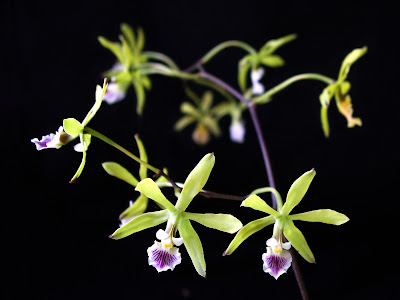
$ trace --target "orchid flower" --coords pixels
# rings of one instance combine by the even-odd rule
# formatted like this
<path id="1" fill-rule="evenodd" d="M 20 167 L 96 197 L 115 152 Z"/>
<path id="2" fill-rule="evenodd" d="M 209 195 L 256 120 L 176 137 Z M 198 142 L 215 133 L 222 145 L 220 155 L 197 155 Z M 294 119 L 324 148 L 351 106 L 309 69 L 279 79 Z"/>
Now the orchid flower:
<path id="1" fill-rule="evenodd" d="M 117 61 L 112 68 L 104 73 L 107 77 L 111 78 L 110 88 L 107 94 L 105 95 L 104 100 L 111 104 L 118 102 L 125 98 L 128 88 L 132 85 L 134 87 L 137 99 L 137 104 L 136 109 L 138 114 L 142 115 L 146 98 L 145 90 L 149 90 L 151 86 L 151 82 L 148 76 L 138 69 L 140 65 L 148 60 L 148 58 L 143 52 L 145 39 L 143 30 L 139 28 L 136 35 L 132 28 L 128 24 L 122 23 L 121 28 L 120 43 L 111 41 L 101 36 L 98 39 L 101 45 L 112 52 L 115 56 Z"/>
<path id="2" fill-rule="evenodd" d="M 121 222 L 121 227 L 127 223 L 134 218 L 139 215 L 146 211 L 148 204 L 148 198 L 142 192 L 139 197 L 134 201 L 129 201 L 129 207 L 120 214 L 119 219 Z M 126 182 L 134 187 L 138 185 L 139 181 L 125 168 L 119 164 L 115 162 L 104 162 L 102 165 L 104 169 L 108 174 Z M 135 138 L 139 150 L 140 158 L 143 162 L 147 163 L 148 159 L 146 151 L 142 141 L 136 133 Z M 139 173 L 140 181 L 148 177 L 147 168 L 144 164 L 140 164 Z M 164 177 L 160 176 L 155 182 L 158 186 L 163 183 L 168 182 Z M 168 172 L 165 169 L 164 172 Z"/>
<path id="3" fill-rule="evenodd" d="M 223 255 L 231 255 L 241 243 L 251 235 L 269 225 L 274 224 L 274 230 L 272 238 L 267 240 L 267 252 L 262 255 L 263 265 L 264 271 L 270 274 L 276 279 L 289 268 L 292 260 L 291 254 L 288 251 L 292 245 L 305 260 L 311 263 L 315 263 L 315 258 L 302 233 L 295 225 L 293 221 L 319 222 L 336 225 L 341 225 L 349 220 L 345 215 L 329 209 L 320 209 L 298 214 L 290 214 L 294 207 L 298 205 L 304 196 L 310 185 L 316 173 L 314 168 L 301 176 L 293 183 L 288 192 L 284 205 L 282 207 L 282 199 L 278 191 L 273 188 L 264 188 L 263 191 L 268 191 L 273 193 L 277 201 L 277 211 L 271 207 L 258 196 L 255 194 L 250 195 L 247 199 L 242 202 L 241 206 L 249 207 L 269 214 L 269 216 L 253 221 L 244 226 L 236 235 Z M 284 236 L 289 242 L 284 242 Z"/>
<path id="4" fill-rule="evenodd" d="M 104 79 L 103 87 L 97 85 L 95 95 L 95 103 L 86 116 L 82 123 L 73 118 L 63 119 L 63 126 L 61 126 L 56 134 L 52 134 L 45 136 L 43 136 L 41 140 L 35 139 L 30 140 L 36 145 L 37 150 L 52 148 L 59 148 L 69 142 L 79 137 L 81 142 L 74 146 L 75 151 L 83 153 L 82 160 L 80 165 L 77 171 L 69 183 L 72 183 L 79 177 L 83 170 L 86 160 L 86 153 L 91 141 L 91 135 L 84 132 L 84 129 L 97 112 L 101 105 L 103 97 L 107 90 L 108 80 Z"/>
<path id="5" fill-rule="evenodd" d="M 31 139 L 31 142 L 35 144 L 37 150 L 49 149 L 51 148 L 58 149 L 69 142 L 70 140 L 70 136 L 64 132 L 63 128 L 61 125 L 58 130 L 55 134 L 51 133 L 42 137 L 41 140 L 36 139 L 38 138 Z"/>
<path id="6" fill-rule="evenodd" d="M 188 176 L 184 184 L 175 206 L 165 197 L 155 182 L 149 178 L 144 179 L 137 184 L 136 190 L 142 193 L 148 198 L 152 199 L 165 209 L 163 210 L 145 213 L 133 219 L 126 224 L 115 231 L 110 237 L 117 240 L 125 237 L 142 230 L 167 222 L 166 229 L 157 231 L 156 237 L 160 242 L 156 240 L 152 246 L 147 249 L 149 265 L 155 266 L 158 272 L 169 270 L 173 270 L 177 264 L 181 263 L 181 255 L 175 246 L 179 246 L 183 243 L 187 251 L 198 274 L 204 277 L 206 276 L 206 265 L 204 257 L 203 248 L 199 237 L 190 222 L 194 221 L 211 228 L 230 233 L 235 233 L 242 227 L 242 223 L 236 218 L 231 215 L 225 214 L 203 214 L 186 212 L 186 209 L 195 196 L 199 193 L 206 183 L 214 165 L 215 159 L 213 153 L 204 156 Z"/>
<path id="7" fill-rule="evenodd" d="M 274 53 L 276 50 L 287 43 L 293 41 L 296 37 L 296 35 L 292 34 L 276 39 L 270 40 L 263 45 L 258 52 L 246 55 L 239 61 L 238 70 L 238 81 L 240 88 L 242 92 L 246 92 L 247 82 L 247 77 L 250 70 L 251 70 L 252 92 L 255 96 L 256 95 L 264 93 L 264 87 L 259 81 L 263 75 L 264 71 L 260 66 L 261 65 L 271 68 L 275 68 L 282 67 L 285 63 L 284 59 L 280 56 Z"/>
<path id="8" fill-rule="evenodd" d="M 192 136 L 194 142 L 200 145 L 204 145 L 208 143 L 211 136 L 210 132 L 215 136 L 219 136 L 221 133 L 218 123 L 219 119 L 230 110 L 230 104 L 225 103 L 221 103 L 213 107 L 213 95 L 210 91 L 206 91 L 201 98 L 197 97 L 193 92 L 190 96 L 196 104 L 197 107 L 188 102 L 182 102 L 180 109 L 184 116 L 176 122 L 174 129 L 179 132 L 192 123 L 196 122 L 196 126 Z"/>
<path id="9" fill-rule="evenodd" d="M 351 128 L 355 126 L 362 126 L 362 122 L 360 118 L 353 117 L 353 109 L 350 95 L 348 95 L 351 85 L 347 80 L 348 74 L 353 63 L 354 63 L 366 53 L 367 47 L 355 49 L 346 56 L 342 63 L 339 73 L 337 81 L 327 86 L 320 95 L 321 109 L 321 118 L 322 126 L 325 136 L 329 137 L 328 107 L 332 98 L 335 95 L 336 105 L 340 113 L 346 118 L 348 127 Z"/>

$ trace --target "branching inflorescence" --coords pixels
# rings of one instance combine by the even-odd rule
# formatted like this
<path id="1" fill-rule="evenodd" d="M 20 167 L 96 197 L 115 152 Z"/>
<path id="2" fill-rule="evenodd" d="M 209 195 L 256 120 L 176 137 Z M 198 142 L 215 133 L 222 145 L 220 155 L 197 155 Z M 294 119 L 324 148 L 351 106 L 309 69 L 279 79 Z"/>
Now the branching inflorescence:
<path id="1" fill-rule="evenodd" d="M 75 151 L 82 152 L 82 161 L 70 182 L 76 182 L 84 169 L 91 138 L 95 137 L 114 147 L 140 164 L 138 179 L 117 162 L 104 162 L 103 167 L 107 173 L 132 185 L 140 194 L 120 215 L 120 226 L 110 237 L 114 239 L 120 239 L 137 232 L 167 222 L 165 230 L 159 229 L 156 233 L 157 240 L 147 250 L 149 263 L 159 272 L 174 269 L 181 261 L 181 255 L 175 246 L 184 245 L 199 275 L 206 277 L 206 265 L 201 241 L 190 222 L 197 222 L 207 227 L 236 235 L 223 254 L 230 255 L 251 235 L 269 225 L 274 224 L 272 237 L 266 241 L 267 252 L 262 255 L 264 271 L 277 279 L 292 265 L 296 266 L 292 246 L 307 262 L 314 263 L 315 258 L 302 233 L 292 221 L 320 222 L 339 226 L 349 220 L 345 215 L 329 209 L 321 209 L 298 214 L 290 214 L 293 208 L 302 200 L 316 173 L 314 169 L 303 174 L 291 185 L 284 203 L 275 185 L 269 157 L 261 126 L 257 116 L 256 108 L 270 102 L 275 95 L 292 84 L 304 80 L 316 80 L 326 85 L 320 96 L 322 128 L 325 136 L 329 137 L 328 109 L 331 99 L 335 97 L 337 109 L 347 120 L 348 127 L 362 126 L 361 119 L 354 117 L 347 78 L 351 66 L 366 53 L 366 47 L 353 50 L 345 57 L 336 80 L 321 74 L 311 73 L 298 74 L 285 80 L 272 88 L 266 89 L 262 81 L 266 68 L 278 68 L 285 64 L 284 59 L 276 53 L 278 49 L 297 38 L 293 34 L 269 41 L 258 50 L 241 41 L 227 41 L 216 46 L 190 67 L 183 70 L 169 57 L 162 53 L 144 50 L 144 34 L 142 29 L 135 31 L 127 24 L 121 24 L 120 42 L 114 42 L 99 36 L 99 42 L 116 56 L 116 63 L 106 72 L 103 86 L 96 86 L 95 103 L 82 122 L 72 118 L 66 118 L 57 132 L 32 141 L 38 150 L 61 147 L 78 138 L 80 142 L 74 146 Z M 230 135 L 233 142 L 244 143 L 246 130 L 242 112 L 249 110 L 264 160 L 269 186 L 257 189 L 244 196 L 226 195 L 203 189 L 215 163 L 214 153 L 206 154 L 188 176 L 184 183 L 179 183 L 170 178 L 166 169 L 156 168 L 149 163 L 144 145 L 139 136 L 135 136 L 139 153 L 138 157 L 101 133 L 89 127 L 89 123 L 98 111 L 103 101 L 113 104 L 124 99 L 130 86 L 134 88 L 137 100 L 136 113 L 142 115 L 144 111 L 147 91 L 151 89 L 151 76 L 155 74 L 176 78 L 184 81 L 184 90 L 190 101 L 184 101 L 180 108 L 183 115 L 175 124 L 175 131 L 182 131 L 194 124 L 193 141 L 200 145 L 206 144 L 212 136 L 218 137 L 222 131 L 218 122 L 225 117 L 231 117 Z M 186 212 L 187 207 L 196 195 L 212 198 L 242 201 L 242 206 L 265 212 L 269 215 L 244 225 L 235 217 L 228 214 L 203 214 Z M 229 47 L 238 47 L 247 53 L 238 63 L 238 89 L 205 70 L 205 66 L 218 54 Z M 173 188 L 177 199 L 175 205 L 162 194 L 161 188 Z M 304 299 L 308 297 L 299 269 L 294 267 L 295 274 Z M 257 195 L 269 191 L 272 196 L 272 206 L 268 204 Z M 191 87 L 192 83 L 207 88 L 200 97 Z M 159 211 L 147 211 L 149 198 L 160 207 Z M 156 174 L 159 178 L 154 181 L 148 175 L 148 169 Z M 216 102 L 215 92 L 222 100 Z"/>

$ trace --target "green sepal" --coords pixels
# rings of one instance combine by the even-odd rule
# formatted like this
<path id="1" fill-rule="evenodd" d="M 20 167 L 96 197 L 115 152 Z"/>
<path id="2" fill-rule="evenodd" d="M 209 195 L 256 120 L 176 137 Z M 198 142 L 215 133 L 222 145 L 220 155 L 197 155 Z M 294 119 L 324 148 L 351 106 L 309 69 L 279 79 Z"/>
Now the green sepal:
<path id="1" fill-rule="evenodd" d="M 277 39 L 270 40 L 260 49 L 260 53 L 261 53 L 264 55 L 269 55 L 276 51 L 279 48 L 287 43 L 288 43 L 296 39 L 298 35 L 294 34 L 290 34 Z"/>
<path id="2" fill-rule="evenodd" d="M 343 214 L 330 209 L 318 209 L 320 210 L 315 210 L 303 213 L 296 214 L 287 216 L 292 220 L 298 220 L 310 222 L 318 222 L 335 225 L 340 225 L 345 223 L 350 220 L 349 219 L 346 215 Z"/>
<path id="3" fill-rule="evenodd" d="M 137 102 L 136 110 L 138 115 L 142 115 L 144 109 L 145 101 L 145 97 L 146 97 L 144 88 L 142 83 L 141 83 L 134 79 L 133 84 L 135 91 Z"/>
<path id="4" fill-rule="evenodd" d="M 260 60 L 261 63 L 266 66 L 273 68 L 281 67 L 285 65 L 285 62 L 282 57 L 281 57 L 277 55 L 267 55 L 269 56 L 262 57 Z"/>
<path id="5" fill-rule="evenodd" d="M 199 275 L 206 277 L 206 265 L 203 248 L 199 237 L 188 219 L 183 219 L 180 223 L 178 227 L 179 232 L 181 237 L 183 238 L 184 244 L 190 257 L 195 268 Z"/>
<path id="6" fill-rule="evenodd" d="M 148 161 L 148 159 L 146 151 L 144 147 L 143 143 L 137 134 L 136 133 L 135 138 L 139 150 L 140 158 L 143 161 L 147 163 Z M 140 165 L 139 172 L 139 176 L 141 180 L 147 178 L 147 168 L 145 165 L 141 164 Z"/>
<path id="7" fill-rule="evenodd" d="M 200 107 L 203 112 L 205 112 L 209 110 L 212 105 L 213 101 L 213 96 L 212 92 L 207 90 L 207 92 L 206 90 L 202 96 L 200 103 Z"/>
<path id="8" fill-rule="evenodd" d="M 98 40 L 103 47 L 111 51 L 117 58 L 119 62 L 123 63 L 123 58 L 122 49 L 120 44 L 116 42 L 112 42 L 105 38 L 105 37 L 100 36 L 99 35 Z"/>
<path id="9" fill-rule="evenodd" d="M 163 210 L 161 211 L 151 212 L 145 213 L 133 219 L 126 224 L 115 231 L 110 237 L 111 238 L 116 240 L 121 239 L 132 234 L 148 228 L 156 226 L 167 221 L 169 217 L 170 213 L 168 210 Z"/>
<path id="10" fill-rule="evenodd" d="M 95 99 L 95 103 L 86 116 L 82 123 L 82 126 L 85 127 L 95 115 L 101 106 L 103 97 L 106 92 L 108 84 L 108 80 L 109 79 L 105 78 L 103 83 L 103 87 L 102 87 L 98 85 L 96 86 Z"/>
<path id="11" fill-rule="evenodd" d="M 186 211 L 185 210 L 193 199 L 205 185 L 209 177 L 213 167 L 215 163 L 215 157 L 213 153 L 209 153 L 204 156 L 196 166 L 190 173 L 186 179 L 184 185 L 183 189 L 180 195 L 176 204 L 176 208 L 182 211 Z"/>
<path id="12" fill-rule="evenodd" d="M 328 107 L 324 106 L 321 106 L 320 115 L 321 119 L 321 123 L 324 134 L 325 137 L 328 138 L 330 134 L 330 129 L 328 117 Z"/>
<path id="13" fill-rule="evenodd" d="M 131 49 L 134 49 L 135 47 L 135 35 L 131 26 L 125 23 L 122 23 L 120 27 L 123 34 L 129 45 Z"/>
<path id="14" fill-rule="evenodd" d="M 181 112 L 188 115 L 195 117 L 200 117 L 200 113 L 198 111 L 191 103 L 187 102 L 183 102 L 180 107 Z"/>
<path id="15" fill-rule="evenodd" d="M 135 190 L 140 192 L 147 196 L 149 198 L 153 200 L 167 209 L 171 212 L 175 211 L 176 209 L 174 205 L 163 195 L 160 189 L 157 185 L 152 179 L 148 178 L 146 178 L 139 182 L 136 187 Z"/>
<path id="16" fill-rule="evenodd" d="M 84 168 L 86 161 L 86 152 L 91 141 L 91 135 L 89 134 L 83 134 L 82 131 L 79 135 L 82 149 L 82 159 L 77 171 L 76 172 L 70 181 L 70 183 L 74 183 L 81 174 Z"/>
<path id="17" fill-rule="evenodd" d="M 250 195 L 249 197 L 242 202 L 241 206 L 248 207 L 249 207 L 253 209 L 264 212 L 273 216 L 276 218 L 280 217 L 280 213 L 275 210 L 271 207 L 263 200 L 258 196 L 256 195 Z"/>
<path id="18" fill-rule="evenodd" d="M 196 121 L 196 118 L 192 117 L 194 116 L 189 116 L 187 115 L 182 117 L 175 123 L 174 128 L 174 130 L 179 131 L 183 130 L 186 127 L 192 123 Z"/>
<path id="19" fill-rule="evenodd" d="M 362 47 L 364 48 L 358 48 L 351 51 L 345 58 L 342 63 L 339 74 L 338 79 L 338 81 L 344 81 L 347 77 L 348 74 L 350 70 L 351 65 L 354 63 L 366 53 L 367 49 L 367 47 Z"/>
<path id="20" fill-rule="evenodd" d="M 305 173 L 304 174 L 294 181 L 289 190 L 287 195 L 286 200 L 282 208 L 281 213 L 283 215 L 289 215 L 293 208 L 301 201 L 308 189 L 316 173 L 314 169 L 313 169 Z"/>
<path id="21" fill-rule="evenodd" d="M 241 90 L 243 93 L 246 89 L 247 85 L 247 76 L 251 66 L 250 61 L 251 56 L 247 55 L 249 56 L 246 56 L 239 61 L 238 74 L 238 83 Z"/>
<path id="22" fill-rule="evenodd" d="M 105 162 L 101 164 L 104 169 L 108 174 L 117 178 L 124 181 L 133 186 L 136 187 L 139 181 L 126 169 L 119 164 L 115 162 Z"/>
<path id="23" fill-rule="evenodd" d="M 238 231 L 243 225 L 240 220 L 233 216 L 229 214 L 218 214 L 204 213 L 206 214 L 198 213 L 193 213 L 185 212 L 184 215 L 185 218 L 195 221 L 207 227 L 229 233 L 234 233 Z"/>
<path id="24" fill-rule="evenodd" d="M 63 128 L 66 133 L 75 138 L 76 137 L 82 132 L 84 128 L 80 122 L 73 118 L 63 119 Z"/>
<path id="25" fill-rule="evenodd" d="M 268 216 L 263 218 L 252 221 L 247 224 L 240 230 L 239 231 L 231 242 L 228 247 L 223 254 L 224 256 L 232 254 L 239 246 L 242 242 L 246 240 L 248 237 L 264 228 L 269 225 L 274 224 L 275 220 L 276 219 L 272 216 Z"/>
<path id="26" fill-rule="evenodd" d="M 119 219 L 120 220 L 124 219 L 128 219 L 142 214 L 143 213 L 144 213 L 147 208 L 148 204 L 148 199 L 145 195 L 141 194 L 140 195 L 131 206 L 130 206 L 120 214 Z"/>
<path id="27" fill-rule="evenodd" d="M 291 244 L 299 253 L 305 260 L 311 263 L 315 263 L 315 259 L 313 254 L 305 239 L 305 238 L 301 231 L 294 225 L 293 221 L 289 220 L 288 220 L 285 225 L 284 229 L 283 230 L 284 235 Z"/>

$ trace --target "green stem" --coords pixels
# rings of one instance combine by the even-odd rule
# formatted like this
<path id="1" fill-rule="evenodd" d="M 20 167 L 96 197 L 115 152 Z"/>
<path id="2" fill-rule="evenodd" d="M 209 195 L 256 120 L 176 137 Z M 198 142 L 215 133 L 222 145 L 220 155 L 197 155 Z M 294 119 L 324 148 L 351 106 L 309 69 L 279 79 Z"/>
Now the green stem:
<path id="1" fill-rule="evenodd" d="M 302 73 L 304 74 L 299 74 L 287 79 L 281 83 L 270 89 L 266 92 L 260 96 L 256 97 L 252 99 L 252 102 L 257 103 L 264 103 L 268 101 L 270 97 L 276 94 L 284 89 L 290 85 L 296 82 L 303 80 L 315 80 L 323 82 L 329 85 L 335 82 L 335 80 L 329 77 L 320 74 L 314 73 Z"/>
<path id="2" fill-rule="evenodd" d="M 151 59 L 154 59 L 165 63 L 170 67 L 174 69 L 179 70 L 179 68 L 176 64 L 171 58 L 164 54 L 159 52 L 151 51 L 146 51 L 142 53 L 145 56 Z"/>
<path id="3" fill-rule="evenodd" d="M 139 163 L 145 166 L 149 169 L 155 173 L 159 173 L 159 169 L 154 167 L 142 160 L 138 157 L 129 151 L 112 140 L 99 132 L 91 128 L 87 127 L 85 127 L 84 131 L 89 134 L 101 140 L 106 143 L 122 152 L 126 155 L 134 160 Z"/>
<path id="4" fill-rule="evenodd" d="M 257 54 L 257 51 L 252 47 L 246 43 L 245 43 L 241 41 L 234 40 L 230 40 L 232 41 L 228 41 L 221 43 L 213 48 L 205 55 L 201 58 L 199 62 L 200 64 L 204 64 L 208 62 L 210 60 L 217 54 L 223 50 L 230 47 L 237 47 L 242 49 L 246 51 L 250 54 Z"/>
<path id="5" fill-rule="evenodd" d="M 145 166 L 152 171 L 158 175 L 165 177 L 172 185 L 175 189 L 180 189 L 180 187 L 166 174 L 160 169 L 154 167 L 141 159 L 129 151 L 112 140 L 99 132 L 91 128 L 87 127 L 85 127 L 84 131 L 89 134 L 99 139 L 113 147 L 117 149 L 123 153 L 137 162 Z"/>

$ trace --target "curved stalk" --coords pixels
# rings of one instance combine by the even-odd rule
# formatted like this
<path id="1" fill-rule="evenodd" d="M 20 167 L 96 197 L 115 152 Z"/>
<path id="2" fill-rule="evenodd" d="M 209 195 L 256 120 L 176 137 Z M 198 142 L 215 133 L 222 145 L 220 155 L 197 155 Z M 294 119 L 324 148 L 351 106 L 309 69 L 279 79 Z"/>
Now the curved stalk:
<path id="1" fill-rule="evenodd" d="M 275 94 L 276 94 L 289 86 L 294 83 L 303 80 L 314 80 L 321 81 L 329 85 L 335 82 L 335 80 L 329 77 L 320 74 L 314 73 L 302 73 L 304 74 L 299 74 L 289 78 L 281 83 L 270 89 L 263 94 L 252 99 L 252 102 L 260 104 L 269 101 L 269 98 Z"/>

